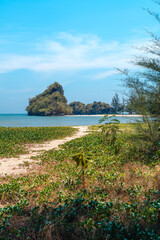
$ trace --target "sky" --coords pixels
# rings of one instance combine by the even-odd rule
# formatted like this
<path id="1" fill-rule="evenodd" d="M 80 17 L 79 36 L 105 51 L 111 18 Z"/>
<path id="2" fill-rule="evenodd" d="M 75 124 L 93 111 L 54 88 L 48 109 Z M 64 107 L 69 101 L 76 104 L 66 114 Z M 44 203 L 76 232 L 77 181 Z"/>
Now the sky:
<path id="1" fill-rule="evenodd" d="M 145 9 L 158 12 L 160 7 L 151 0 L 114 0 L 112 1 L 104 0 L 26 0 L 0 0 L 0 113 L 26 113 L 25 109 L 28 104 L 28 99 L 44 91 L 48 86 L 56 81 L 63 86 L 65 96 L 69 103 L 73 101 L 80 101 L 86 104 L 95 101 L 111 102 L 113 96 L 117 92 L 122 100 L 124 93 L 121 78 L 117 73 L 116 68 L 135 70 L 136 66 L 133 66 L 130 61 L 133 57 L 143 53 L 138 49 L 150 41 L 150 37 L 146 31 L 153 31 L 156 35 L 159 31 L 159 25 L 156 21 Z"/>

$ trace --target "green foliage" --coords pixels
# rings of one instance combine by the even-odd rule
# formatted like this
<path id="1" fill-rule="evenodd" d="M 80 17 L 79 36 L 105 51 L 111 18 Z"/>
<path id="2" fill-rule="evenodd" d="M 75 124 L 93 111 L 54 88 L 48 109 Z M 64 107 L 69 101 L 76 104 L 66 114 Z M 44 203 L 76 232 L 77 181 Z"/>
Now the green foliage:
<path id="1" fill-rule="evenodd" d="M 73 159 L 76 163 L 78 168 L 79 165 L 81 165 L 82 169 L 83 182 L 83 186 L 85 186 L 85 182 L 84 169 L 88 167 L 89 162 L 91 159 L 91 154 L 89 153 L 85 154 L 83 150 L 82 152 L 78 153 L 73 156 Z"/>
<path id="2" fill-rule="evenodd" d="M 128 107 L 132 109 L 137 113 L 141 114 L 143 117 L 143 122 L 148 125 L 147 132 L 147 136 L 152 143 L 152 151 L 158 151 L 157 141 L 159 146 L 160 139 L 160 135 L 158 132 L 158 128 L 160 125 L 160 62 L 159 58 L 160 46 L 160 38 L 152 33 L 150 33 L 151 40 L 149 45 L 143 46 L 142 50 L 145 52 L 145 56 L 138 56 L 134 59 L 133 64 L 139 67 L 141 69 L 138 71 L 133 73 L 125 69 L 119 71 L 125 76 L 124 83 L 125 87 L 127 87 L 129 91 L 128 96 L 129 94 L 128 101 Z M 159 14 L 152 12 L 148 10 L 149 14 L 155 17 L 160 24 L 159 18 L 160 20 Z M 144 135 L 146 135 L 146 130 L 145 132 L 143 128 L 141 132 Z M 159 5 L 160 5 L 160 1 L 153 1 Z"/>
<path id="3" fill-rule="evenodd" d="M 94 101 L 93 103 L 85 105 L 84 103 L 78 102 L 74 102 L 70 103 L 70 106 L 72 109 L 73 114 L 106 114 L 111 113 L 113 112 L 111 107 L 106 103 L 102 102 L 98 102 Z"/>
<path id="4" fill-rule="evenodd" d="M 72 113 L 74 114 L 81 115 L 86 114 L 86 108 L 85 104 L 78 101 L 73 101 L 75 102 L 71 102 L 69 105 L 72 109 Z"/>
<path id="5" fill-rule="evenodd" d="M 20 154 L 24 153 L 27 151 L 24 144 L 33 143 L 41 143 L 45 141 L 62 138 L 72 135 L 76 130 L 74 128 L 68 127 L 34 127 L 14 128 L 10 128 L 0 127 L 0 157 L 7 157 L 16 156 Z"/>
<path id="6" fill-rule="evenodd" d="M 88 153 L 87 155 L 85 154 L 83 153 L 85 152 L 82 152 L 78 153 L 73 156 L 73 160 L 77 163 L 77 168 L 80 164 L 82 167 L 83 168 L 87 168 L 89 161 L 91 158 L 91 154 Z"/>
<path id="7" fill-rule="evenodd" d="M 105 114 L 112 113 L 112 108 L 106 103 L 102 102 L 98 102 L 94 101 L 93 103 L 89 104 L 86 105 L 86 113 L 89 114 Z"/>
<path id="8" fill-rule="evenodd" d="M 67 105 L 67 101 L 64 95 L 64 92 L 62 86 L 56 82 L 55 83 L 49 86 L 47 90 L 33 98 L 29 99 L 29 106 L 25 109 L 28 111 L 28 115 L 48 116 L 59 115 L 65 115 L 72 114 L 72 110 L 68 104 Z"/>
<path id="9" fill-rule="evenodd" d="M 25 205 L 28 203 L 22 202 L 13 207 L 8 207 L 1 210 L 1 220 L 4 222 L 0 225 L 3 236 L 6 239 L 41 239 L 62 239 L 66 240 L 69 239 L 89 239 L 87 240 L 95 239 L 99 240 L 108 238 L 109 239 L 127 239 L 132 240 L 143 239 L 154 240 L 159 239 L 159 234 L 156 227 L 159 226 L 158 222 L 159 216 L 157 213 L 160 204 L 159 200 L 151 202 L 143 202 L 140 209 L 136 203 L 122 203 L 116 204 L 112 201 L 104 202 L 97 201 L 96 199 L 88 200 L 86 199 L 87 191 L 84 191 L 75 195 L 74 198 L 66 199 L 65 202 L 57 207 L 55 203 L 50 206 L 45 206 L 41 212 L 39 207 L 35 207 L 25 210 Z M 29 221 L 25 220 L 25 227 L 21 226 L 13 228 L 10 228 L 11 222 L 11 217 L 8 217 L 9 214 L 16 216 L 24 215 L 25 212 L 28 217 Z M 111 218 L 113 210 L 116 214 L 120 209 L 129 222 L 126 227 L 118 214 Z"/>
<path id="10" fill-rule="evenodd" d="M 112 105 L 113 111 L 114 113 L 118 113 L 123 110 L 123 104 L 121 104 L 117 93 L 113 96 L 111 103 L 111 107 Z"/>
<path id="11" fill-rule="evenodd" d="M 105 115 L 100 121 L 99 119 L 99 123 L 105 122 L 104 124 L 99 126 L 100 127 L 103 141 L 109 142 L 111 145 L 115 145 L 116 142 L 118 138 L 118 133 L 120 133 L 121 132 L 119 128 L 119 125 L 120 121 L 115 118 L 113 117 L 115 116 L 111 116 Z"/>

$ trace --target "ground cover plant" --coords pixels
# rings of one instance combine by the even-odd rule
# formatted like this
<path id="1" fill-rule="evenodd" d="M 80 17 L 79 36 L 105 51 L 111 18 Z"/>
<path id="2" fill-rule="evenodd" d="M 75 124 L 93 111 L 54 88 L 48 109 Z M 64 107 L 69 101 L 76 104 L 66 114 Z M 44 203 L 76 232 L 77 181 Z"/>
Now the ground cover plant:
<path id="1" fill-rule="evenodd" d="M 95 131 L 82 138 L 73 140 L 63 145 L 60 150 L 54 150 L 47 151 L 39 157 L 39 172 L 30 174 L 25 176 L 14 177 L 10 176 L 1 178 L 0 196 L 2 207 L 0 210 L 0 239 L 160 239 L 160 179 L 159 175 L 160 169 L 160 154 L 159 150 L 152 154 L 149 149 L 149 145 L 145 144 L 145 140 L 134 129 L 134 125 L 127 124 L 127 132 L 124 125 L 120 125 L 121 131 L 117 132 L 116 140 L 114 144 L 110 144 L 110 141 L 104 139 L 101 132 Z M 83 176 L 79 174 L 82 167 L 77 165 L 73 158 L 79 153 L 90 155 L 89 163 L 85 169 L 85 190 Z M 136 144 L 132 140 L 136 138 Z M 129 129 L 134 130 L 129 133 Z"/>
<path id="2" fill-rule="evenodd" d="M 71 135 L 78 130 L 75 129 L 70 127 L 26 127 L 20 128 L 0 127 L 0 157 L 7 157 L 16 156 L 23 153 L 27 152 L 27 147 L 26 149 L 25 144 L 36 143 L 41 143 L 50 140 L 58 139 L 66 137 Z"/>

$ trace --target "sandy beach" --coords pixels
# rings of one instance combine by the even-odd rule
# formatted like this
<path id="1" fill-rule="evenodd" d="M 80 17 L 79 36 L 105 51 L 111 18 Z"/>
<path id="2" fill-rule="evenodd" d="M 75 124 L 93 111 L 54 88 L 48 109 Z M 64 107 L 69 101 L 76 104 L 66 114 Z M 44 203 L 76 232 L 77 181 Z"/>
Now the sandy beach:
<path id="1" fill-rule="evenodd" d="M 142 115 L 132 114 L 107 114 L 109 117 L 111 116 L 118 117 L 142 117 Z M 66 115 L 69 117 L 74 117 L 72 116 L 76 117 L 74 116 L 79 117 L 88 117 L 86 116 L 91 117 L 96 117 L 96 116 L 100 117 L 104 117 L 106 114 L 97 114 L 93 115 Z"/>
<path id="2" fill-rule="evenodd" d="M 38 166 L 32 158 L 31 160 L 31 157 L 40 155 L 41 154 L 45 151 L 47 151 L 53 149 L 53 148 L 58 149 L 59 145 L 63 144 L 74 139 L 79 138 L 85 136 L 88 132 L 88 127 L 86 126 L 77 126 L 73 128 L 77 128 L 79 130 L 73 136 L 64 138 L 64 139 L 53 140 L 49 142 L 46 142 L 42 144 L 33 144 L 28 147 L 28 149 L 29 153 L 27 154 L 20 155 L 19 157 L 15 158 L 1 158 L 0 161 L 0 176 L 11 175 L 15 175 L 27 173 L 27 172 L 36 170 L 37 166 Z"/>

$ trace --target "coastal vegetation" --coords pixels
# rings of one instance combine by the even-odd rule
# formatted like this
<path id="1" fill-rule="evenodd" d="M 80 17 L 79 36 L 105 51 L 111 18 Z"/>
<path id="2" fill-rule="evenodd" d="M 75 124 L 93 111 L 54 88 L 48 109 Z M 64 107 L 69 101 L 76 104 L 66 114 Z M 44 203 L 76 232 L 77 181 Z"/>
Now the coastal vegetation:
<path id="1" fill-rule="evenodd" d="M 121 103 L 119 97 L 117 93 L 116 92 L 112 99 L 111 104 L 113 111 L 115 114 L 121 112 L 125 110 L 124 98 L 123 100 L 123 104 Z"/>
<path id="2" fill-rule="evenodd" d="M 67 136 L 71 136 L 76 130 L 76 129 L 69 127 L 34 127 L 14 128 L 10 128 L 0 127 L 0 157 L 8 157 L 17 156 L 20 154 L 27 153 L 26 143 L 27 144 L 36 143 L 40 143 L 51 140 L 63 138 Z"/>
<path id="3" fill-rule="evenodd" d="M 160 204 L 159 179 L 160 157 L 160 151 L 153 152 L 150 147 L 151 142 L 137 133 L 135 124 L 121 124 L 107 120 L 107 129 L 112 129 L 116 126 L 116 133 L 111 131 L 109 135 L 104 131 L 94 131 L 82 138 L 76 139 L 64 144 L 59 150 L 52 149 L 37 157 L 39 169 L 36 173 L 32 173 L 15 177 L 11 176 L 1 177 L 0 194 L 1 205 L 0 212 L 0 239 L 68 239 L 159 239 L 160 233 L 160 214 L 159 210 Z M 83 156 L 88 162 L 84 170 L 83 165 L 80 161 L 78 167 L 75 161 L 75 156 Z M 81 168 L 86 172 L 81 174 Z M 113 139 L 109 136 L 113 134 Z"/>
<path id="4" fill-rule="evenodd" d="M 156 35 L 154 33 L 150 33 L 151 41 L 150 39 L 150 44 L 147 44 L 140 49 L 143 51 L 144 56 L 136 56 L 132 62 L 136 66 L 137 66 L 139 70 L 133 72 L 129 70 L 118 70 L 126 77 L 122 80 L 124 81 L 124 85 L 128 91 L 128 95 L 127 104 L 129 108 L 133 109 L 136 113 L 141 114 L 143 119 L 143 123 L 138 130 L 142 136 L 148 138 L 151 143 L 152 150 L 153 152 L 157 151 L 160 147 L 160 138 L 159 134 L 160 130 L 160 62 L 159 58 L 160 54 L 160 38 Z M 160 17 L 157 13 L 147 10 L 150 15 L 152 15 L 160 24 Z M 153 1 L 158 5 L 160 5 L 160 1 Z"/>

